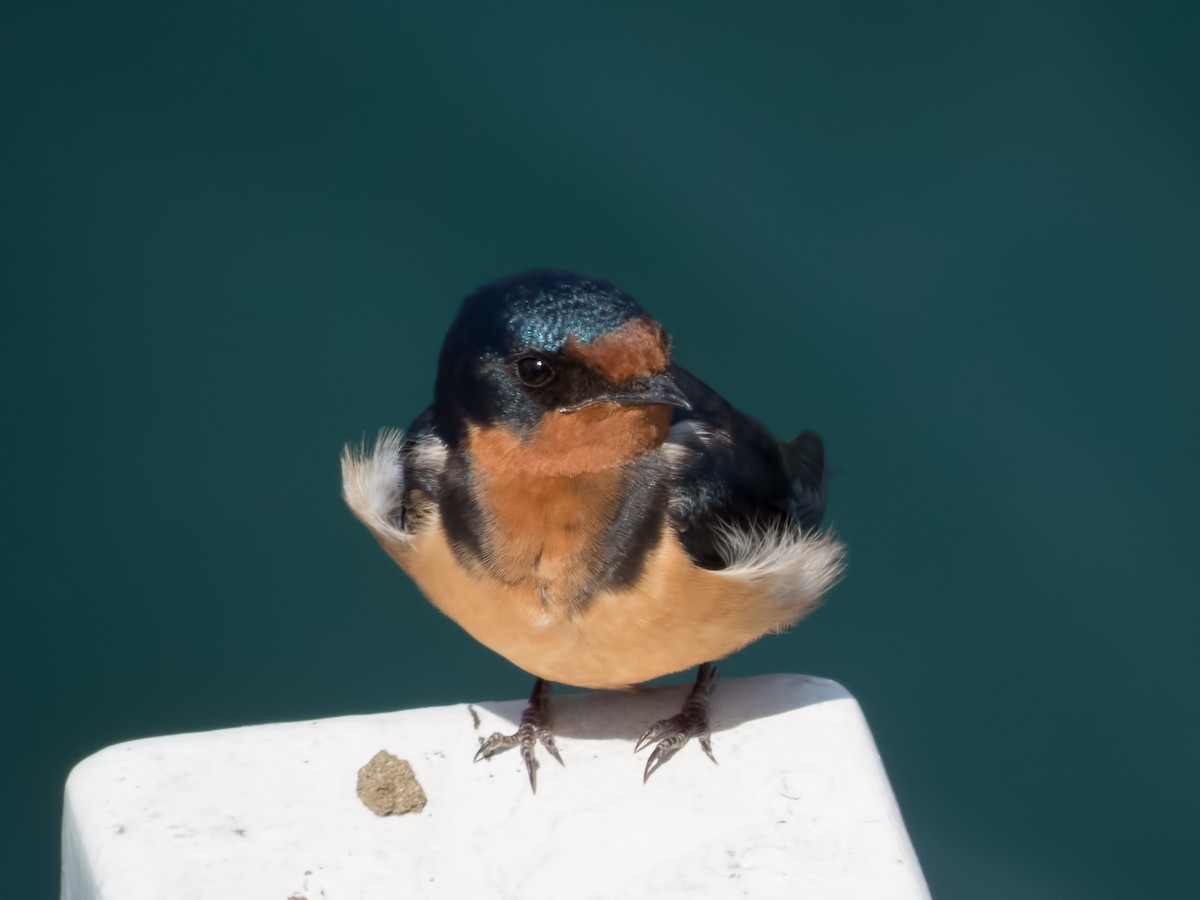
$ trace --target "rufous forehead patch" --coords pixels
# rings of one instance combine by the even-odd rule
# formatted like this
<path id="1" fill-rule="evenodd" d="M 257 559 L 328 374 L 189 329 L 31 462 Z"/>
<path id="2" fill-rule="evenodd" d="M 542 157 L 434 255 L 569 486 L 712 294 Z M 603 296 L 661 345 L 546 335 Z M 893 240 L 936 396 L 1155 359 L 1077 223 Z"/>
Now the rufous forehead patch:
<path id="1" fill-rule="evenodd" d="M 647 316 L 631 319 L 616 330 L 602 335 L 590 343 L 583 343 L 572 333 L 563 348 L 564 353 L 586 363 L 599 372 L 612 383 L 620 383 L 634 377 L 647 377 L 663 371 L 667 366 L 666 338 L 660 325 Z"/>

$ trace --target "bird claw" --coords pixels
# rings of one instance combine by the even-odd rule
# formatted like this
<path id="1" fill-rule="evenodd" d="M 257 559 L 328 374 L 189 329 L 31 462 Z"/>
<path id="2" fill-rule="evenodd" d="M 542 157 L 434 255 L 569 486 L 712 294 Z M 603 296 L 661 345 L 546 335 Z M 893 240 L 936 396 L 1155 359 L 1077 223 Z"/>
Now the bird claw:
<path id="1" fill-rule="evenodd" d="M 639 741 L 635 753 L 661 737 L 647 761 L 643 778 L 644 783 L 648 781 L 649 777 L 684 747 L 692 737 L 696 737 L 702 749 L 713 763 L 717 762 L 711 748 L 707 709 L 701 717 L 695 717 L 682 714 L 657 722 Z"/>
<path id="2" fill-rule="evenodd" d="M 494 733 L 485 740 L 481 738 L 479 747 L 474 758 L 475 763 L 494 754 L 515 746 L 520 742 L 520 730 L 512 735 L 504 735 L 498 732 Z"/>
<path id="3" fill-rule="evenodd" d="M 538 731 L 537 738 L 542 745 L 559 764 L 565 767 L 565 764 L 560 754 L 553 736 L 551 732 L 547 728 L 543 728 Z"/>
<path id="4" fill-rule="evenodd" d="M 648 759 L 644 770 L 643 783 L 647 782 L 650 776 L 675 755 L 692 737 L 696 737 L 703 751 L 713 763 L 717 762 L 712 750 L 709 723 L 709 701 L 716 681 L 717 669 L 708 663 L 700 667 L 695 684 L 679 714 L 656 722 L 642 735 L 635 745 L 634 752 L 638 752 L 656 741 L 657 745 Z"/>
<path id="5" fill-rule="evenodd" d="M 536 774 L 540 764 L 536 757 L 536 746 L 539 742 L 560 765 L 565 766 L 552 733 L 545 723 L 548 717 L 548 684 L 539 680 L 535 686 L 529 705 L 522 715 L 521 723 L 516 732 L 508 735 L 495 732 L 487 740 L 482 739 L 474 758 L 476 762 L 513 747 L 519 747 L 528 775 L 532 791 L 536 794 L 537 784 Z"/>

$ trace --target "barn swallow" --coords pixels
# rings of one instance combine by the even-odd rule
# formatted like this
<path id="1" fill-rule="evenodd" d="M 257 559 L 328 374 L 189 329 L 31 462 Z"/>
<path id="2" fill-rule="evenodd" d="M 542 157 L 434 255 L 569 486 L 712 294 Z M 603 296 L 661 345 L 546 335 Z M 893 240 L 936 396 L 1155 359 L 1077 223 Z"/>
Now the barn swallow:
<path id="1" fill-rule="evenodd" d="M 844 547 L 820 526 L 826 505 L 827 477 L 823 443 L 809 431 L 784 444 L 672 360 L 670 338 L 632 297 L 605 281 L 562 271 L 536 270 L 487 284 L 465 299 L 443 342 L 432 403 L 405 431 L 385 430 L 371 449 L 347 447 L 342 456 L 344 496 L 350 508 L 432 603 L 480 642 L 536 677 L 530 703 L 515 734 L 495 734 L 481 744 L 476 760 L 518 745 L 536 792 L 536 743 L 562 763 L 549 726 L 549 682 L 604 689 L 624 688 L 698 665 L 696 683 L 680 714 L 653 724 L 635 745 L 635 753 L 656 742 L 643 773 L 644 781 L 694 736 L 712 760 L 708 708 L 719 660 L 768 633 L 782 631 L 811 610 L 842 573 Z"/>

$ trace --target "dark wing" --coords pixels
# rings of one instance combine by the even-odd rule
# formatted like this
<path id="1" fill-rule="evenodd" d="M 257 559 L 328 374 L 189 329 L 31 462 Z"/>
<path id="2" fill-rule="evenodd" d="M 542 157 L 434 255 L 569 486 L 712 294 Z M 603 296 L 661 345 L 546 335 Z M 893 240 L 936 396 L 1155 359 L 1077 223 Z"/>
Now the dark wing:
<path id="1" fill-rule="evenodd" d="M 823 447 L 817 435 L 807 432 L 786 444 L 779 444 L 762 424 L 738 411 L 702 381 L 676 365 L 670 373 L 694 408 L 676 411 L 665 450 L 672 459 L 673 474 L 668 513 L 686 551 L 701 567 L 721 569 L 727 565 L 720 552 L 719 535 L 722 528 L 766 529 L 782 527 L 805 530 L 816 530 L 824 513 L 826 472 Z"/>
<path id="2" fill-rule="evenodd" d="M 815 433 L 805 431 L 791 441 L 780 444 L 785 466 L 791 479 L 792 489 L 792 516 L 803 531 L 814 531 L 819 529 L 826 510 L 828 478 L 824 446 L 820 437 Z"/>
<path id="3" fill-rule="evenodd" d="M 422 412 L 410 425 L 404 434 L 405 439 L 400 449 L 403 480 L 402 528 L 410 533 L 418 529 L 423 518 L 438 501 L 443 472 L 446 466 L 447 454 L 446 445 L 434 431 L 432 406 Z"/>

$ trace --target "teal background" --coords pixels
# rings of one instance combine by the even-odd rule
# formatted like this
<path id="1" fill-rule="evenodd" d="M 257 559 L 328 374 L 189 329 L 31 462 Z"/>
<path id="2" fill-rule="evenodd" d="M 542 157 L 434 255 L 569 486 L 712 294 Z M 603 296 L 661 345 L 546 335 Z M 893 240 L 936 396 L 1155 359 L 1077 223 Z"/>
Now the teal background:
<path id="1" fill-rule="evenodd" d="M 0 615 L 0 897 L 55 896 L 62 783 L 74 762 L 112 742 L 172 732 L 525 695 L 530 678 L 478 646 L 425 603 L 340 504 L 337 458 L 342 443 L 407 421 L 429 401 L 438 344 L 460 298 L 479 283 L 537 264 L 608 276 L 636 296 L 674 333 L 679 359 L 782 436 L 810 427 L 824 434 L 835 468 L 830 517 L 851 548 L 850 575 L 812 619 L 727 661 L 727 676 L 798 670 L 841 680 L 865 707 L 934 894 L 943 898 L 1192 897 L 1198 837 L 1197 700 L 1197 338 L 1200 334 L 1200 121 L 1195 4 L 600 4 L 199 3 L 8 4 L 2 14 L 4 529 Z"/>

